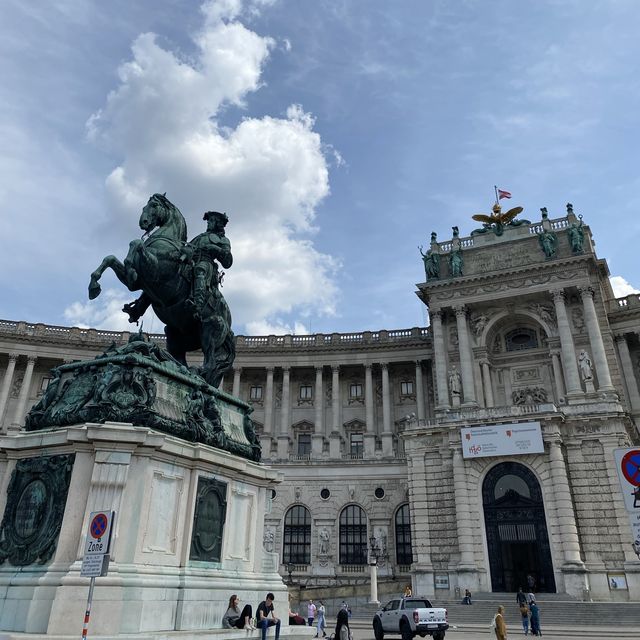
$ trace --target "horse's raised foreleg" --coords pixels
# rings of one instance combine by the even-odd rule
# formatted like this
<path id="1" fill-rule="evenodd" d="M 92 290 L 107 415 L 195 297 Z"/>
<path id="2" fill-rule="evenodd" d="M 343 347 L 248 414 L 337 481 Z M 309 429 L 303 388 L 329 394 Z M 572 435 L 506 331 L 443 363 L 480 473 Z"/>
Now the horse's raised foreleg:
<path id="1" fill-rule="evenodd" d="M 128 280 L 126 267 L 115 256 L 110 255 L 105 257 L 97 269 L 91 274 L 89 288 L 89 298 L 94 299 L 100 294 L 101 288 L 99 280 L 107 268 L 111 268 L 119 280 L 132 291 L 137 288 Z"/>

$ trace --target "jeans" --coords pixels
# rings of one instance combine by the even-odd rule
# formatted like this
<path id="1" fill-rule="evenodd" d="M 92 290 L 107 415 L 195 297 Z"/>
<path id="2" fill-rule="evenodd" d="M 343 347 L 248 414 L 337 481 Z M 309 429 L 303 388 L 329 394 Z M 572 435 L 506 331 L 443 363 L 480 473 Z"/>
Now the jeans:
<path id="1" fill-rule="evenodd" d="M 275 625 L 276 628 L 275 633 L 275 640 L 279 640 L 280 631 L 280 627 L 281 623 L 279 618 L 277 622 L 270 618 L 263 618 L 257 621 L 257 625 L 261 630 L 262 640 L 266 640 L 267 631 L 268 627 Z"/>
<path id="2" fill-rule="evenodd" d="M 523 616 L 522 619 L 522 624 L 525 635 L 528 635 L 529 627 L 529 621 L 528 616 Z"/>

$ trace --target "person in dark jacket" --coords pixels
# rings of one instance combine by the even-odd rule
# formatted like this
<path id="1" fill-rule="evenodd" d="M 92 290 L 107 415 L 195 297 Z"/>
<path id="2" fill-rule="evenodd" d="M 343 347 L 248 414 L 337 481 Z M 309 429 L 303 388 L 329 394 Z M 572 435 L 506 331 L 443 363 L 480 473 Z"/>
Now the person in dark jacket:
<path id="1" fill-rule="evenodd" d="M 534 601 L 529 604 L 530 611 L 531 629 L 532 635 L 540 636 L 542 635 L 540 625 L 540 615 L 539 608 L 536 602 Z"/>

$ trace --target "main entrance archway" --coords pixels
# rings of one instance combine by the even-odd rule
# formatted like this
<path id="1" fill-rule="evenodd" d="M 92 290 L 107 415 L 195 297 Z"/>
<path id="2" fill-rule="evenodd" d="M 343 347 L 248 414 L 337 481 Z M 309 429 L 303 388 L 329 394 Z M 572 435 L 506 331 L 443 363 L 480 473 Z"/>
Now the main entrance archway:
<path id="1" fill-rule="evenodd" d="M 482 490 L 484 514 L 490 567 L 492 590 L 499 592 L 515 592 L 519 587 L 537 592 L 555 592 L 556 590 L 541 488 L 534 474 L 523 465 L 513 462 L 503 462 L 492 468 L 485 477 Z"/>

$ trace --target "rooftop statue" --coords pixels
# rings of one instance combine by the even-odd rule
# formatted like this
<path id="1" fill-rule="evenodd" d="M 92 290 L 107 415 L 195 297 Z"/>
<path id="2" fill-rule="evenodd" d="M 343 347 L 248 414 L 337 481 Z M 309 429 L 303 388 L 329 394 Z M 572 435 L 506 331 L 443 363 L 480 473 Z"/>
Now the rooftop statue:
<path id="1" fill-rule="evenodd" d="M 523 207 L 517 206 L 502 214 L 501 206 L 496 202 L 492 208 L 492 213 L 488 215 L 484 214 L 477 214 L 472 216 L 472 219 L 483 223 L 483 228 L 472 231 L 472 235 L 476 234 L 485 233 L 492 231 L 499 237 L 503 234 L 505 226 L 518 226 L 522 224 L 531 224 L 526 220 L 515 220 L 516 216 L 523 212 Z"/>
<path id="2" fill-rule="evenodd" d="M 119 280 L 131 291 L 141 290 L 142 294 L 137 300 L 124 306 L 123 311 L 129 315 L 130 322 L 137 322 L 150 305 L 165 326 L 168 352 L 181 364 L 186 365 L 186 352 L 201 349 L 205 358 L 200 374 L 210 385 L 217 387 L 225 373 L 231 368 L 235 355 L 234 335 L 231 329 L 231 314 L 220 289 L 221 273 L 219 267 L 229 268 L 233 261 L 230 243 L 224 234 L 228 218 L 224 213 L 210 211 L 205 213 L 203 219 L 207 221 L 207 230 L 188 242 L 186 222 L 179 209 L 168 200 L 165 194 L 153 194 L 143 209 L 139 221 L 140 228 L 145 232 L 141 239 L 130 242 L 128 254 L 122 263 L 113 255 L 106 256 L 91 276 L 89 287 L 89 299 L 95 299 L 101 292 L 99 279 L 107 268 L 111 268 Z"/>

